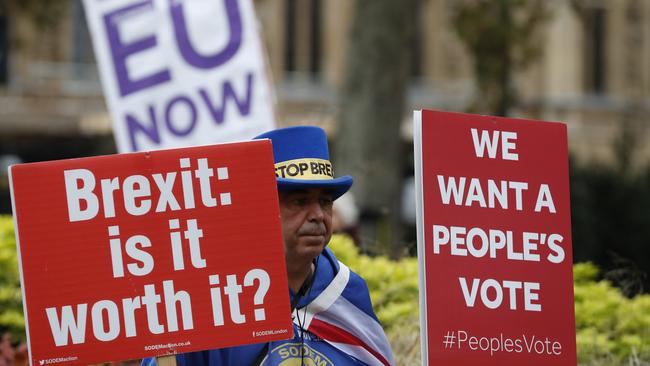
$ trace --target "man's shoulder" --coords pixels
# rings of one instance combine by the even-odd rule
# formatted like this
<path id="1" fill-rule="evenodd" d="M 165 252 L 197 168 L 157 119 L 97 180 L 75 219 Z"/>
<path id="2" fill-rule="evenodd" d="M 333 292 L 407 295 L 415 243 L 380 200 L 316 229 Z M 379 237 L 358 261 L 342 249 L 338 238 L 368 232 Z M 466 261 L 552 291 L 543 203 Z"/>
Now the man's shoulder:
<path id="1" fill-rule="evenodd" d="M 341 269 L 341 265 L 346 266 L 349 271 L 349 275 L 348 286 L 354 286 L 357 290 L 362 289 L 367 293 L 368 292 L 368 288 L 364 279 L 352 269 L 350 268 L 344 263 L 338 260 L 333 252 L 328 248 L 326 248 L 323 255 L 333 268 L 334 275 L 337 275 Z"/>
<path id="2" fill-rule="evenodd" d="M 347 283 L 342 291 L 341 296 L 368 315 L 375 319 L 377 319 L 372 307 L 372 304 L 370 298 L 369 289 L 365 280 L 358 274 L 348 267 L 349 274 Z M 333 252 L 327 247 L 327 254 L 328 259 L 336 263 L 336 275 L 341 270 L 341 266 L 347 266 L 346 264 L 337 260 Z"/>

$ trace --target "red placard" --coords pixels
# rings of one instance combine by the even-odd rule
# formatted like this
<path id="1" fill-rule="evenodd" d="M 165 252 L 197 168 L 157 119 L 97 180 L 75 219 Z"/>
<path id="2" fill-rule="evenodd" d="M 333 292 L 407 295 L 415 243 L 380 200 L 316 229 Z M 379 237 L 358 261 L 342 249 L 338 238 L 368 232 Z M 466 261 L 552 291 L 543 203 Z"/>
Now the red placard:
<path id="1" fill-rule="evenodd" d="M 179 353 L 290 338 L 292 334 L 287 281 L 271 144 L 268 140 L 17 165 L 9 168 L 30 354 L 32 364 L 87 364 Z"/>
<path id="2" fill-rule="evenodd" d="M 420 290 L 422 349 L 423 365 L 576 365 L 571 236 L 566 125 L 559 123 L 430 111 L 425 110 L 415 113 L 415 144 L 418 217 L 418 250 L 420 265 Z"/>

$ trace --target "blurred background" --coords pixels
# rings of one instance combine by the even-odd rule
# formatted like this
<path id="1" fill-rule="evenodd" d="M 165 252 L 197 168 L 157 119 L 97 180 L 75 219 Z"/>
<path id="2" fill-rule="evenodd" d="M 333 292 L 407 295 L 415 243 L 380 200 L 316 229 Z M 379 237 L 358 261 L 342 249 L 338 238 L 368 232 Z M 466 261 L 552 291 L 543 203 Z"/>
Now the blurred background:
<path id="1" fill-rule="evenodd" d="M 575 262 L 591 261 L 601 268 L 599 278 L 616 285 L 626 297 L 648 292 L 650 265 L 650 0 L 254 0 L 275 89 L 279 127 L 300 124 L 319 125 L 328 131 L 337 175 L 352 174 L 355 182 L 341 228 L 353 234 L 362 253 L 397 258 L 416 254 L 413 185 L 412 111 L 424 108 L 566 122 L 569 136 L 573 242 Z M 6 168 L 9 164 L 115 153 L 115 145 L 81 0 L 3 0 L 0 4 L 0 213 L 11 213 Z"/>
<path id="2" fill-rule="evenodd" d="M 641 0 L 406 0 L 397 2 L 386 0 L 258 0 L 254 2 L 276 92 L 278 125 L 313 124 L 324 127 L 329 133 L 337 174 L 355 175 L 353 214 L 344 224 L 354 226 L 355 236 L 365 253 L 388 253 L 394 257 L 415 252 L 412 133 L 412 110 L 426 108 L 567 122 L 571 160 L 574 255 L 576 261 L 593 260 L 633 292 L 649 288 L 650 249 L 650 2 Z M 115 145 L 81 0 L 2 0 L 0 10 L 0 213 L 11 212 L 6 173 L 8 164 L 114 153 Z"/>

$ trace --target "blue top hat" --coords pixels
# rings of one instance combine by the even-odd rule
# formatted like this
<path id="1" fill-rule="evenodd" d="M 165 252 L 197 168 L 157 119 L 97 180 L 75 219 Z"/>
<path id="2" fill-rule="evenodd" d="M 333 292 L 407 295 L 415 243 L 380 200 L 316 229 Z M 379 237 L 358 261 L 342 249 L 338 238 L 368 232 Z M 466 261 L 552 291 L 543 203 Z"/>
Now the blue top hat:
<path id="1" fill-rule="evenodd" d="M 260 139 L 269 138 L 272 142 L 276 177 L 278 189 L 282 190 L 316 188 L 329 188 L 335 200 L 349 190 L 353 182 L 352 177 L 347 175 L 334 179 L 333 169 L 329 157 L 327 137 L 323 129 L 313 126 L 296 126 L 269 131 L 254 138 Z"/>

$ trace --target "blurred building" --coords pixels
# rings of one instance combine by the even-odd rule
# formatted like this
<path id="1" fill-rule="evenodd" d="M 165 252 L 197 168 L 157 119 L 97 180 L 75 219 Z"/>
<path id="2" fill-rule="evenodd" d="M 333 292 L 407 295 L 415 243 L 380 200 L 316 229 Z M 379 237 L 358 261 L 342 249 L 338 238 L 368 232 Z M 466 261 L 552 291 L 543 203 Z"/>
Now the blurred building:
<path id="1" fill-rule="evenodd" d="M 515 76 L 515 86 L 519 93 L 519 102 L 513 112 L 514 116 L 567 122 L 569 128 L 570 149 L 580 161 L 616 164 L 614 144 L 627 131 L 634 150 L 633 163 L 640 167 L 650 161 L 650 107 L 650 2 L 638 0 L 549 0 L 550 17 L 541 33 L 543 54 L 530 67 Z M 15 6 L 21 0 L 12 0 L 2 6 L 0 20 L 0 162 L 35 161 L 115 152 L 109 117 L 106 109 L 81 0 L 55 0 L 46 2 L 53 19 L 43 21 L 43 12 L 33 12 L 29 6 Z M 348 0 L 254 0 L 278 97 L 280 124 L 314 123 L 323 126 L 335 134 L 338 111 L 338 92 L 343 84 L 346 54 L 355 4 Z M 476 94 L 471 59 L 450 25 L 450 13 L 453 0 L 421 0 L 420 16 L 417 21 L 418 35 L 413 42 L 412 82 L 409 93 L 411 109 L 432 108 L 453 111 L 465 111 Z M 5 169 L 0 170 L 1 213 L 10 210 L 6 194 Z M 407 142 L 410 135 L 410 111 L 404 111 L 404 137 Z"/>
<path id="2" fill-rule="evenodd" d="M 635 0 L 552 0 L 547 2 L 550 18 L 541 30 L 542 56 L 524 71 L 515 75 L 515 87 L 518 92 L 519 103 L 513 112 L 514 116 L 566 122 L 569 128 L 570 150 L 583 162 L 617 163 L 613 144 L 621 135 L 621 128 L 625 125 L 637 139 L 634 163 L 638 166 L 647 164 L 650 157 L 650 118 L 650 2 Z M 257 0 L 256 4 L 261 22 L 281 105 L 283 123 L 298 123 L 302 121 L 318 121 L 324 125 L 336 124 L 337 108 L 337 91 L 342 87 L 350 29 L 354 8 L 353 2 L 342 0 Z M 476 93 L 471 59 L 450 24 L 450 13 L 455 0 L 422 0 L 417 25 L 419 31 L 412 47 L 415 57 L 411 66 L 412 81 L 409 96 L 410 109 L 431 108 L 453 111 L 465 111 L 471 103 Z M 405 136 L 409 136 L 410 111 L 405 111 Z"/>

